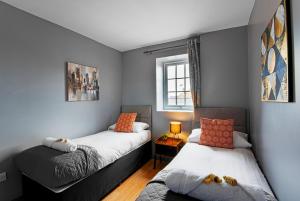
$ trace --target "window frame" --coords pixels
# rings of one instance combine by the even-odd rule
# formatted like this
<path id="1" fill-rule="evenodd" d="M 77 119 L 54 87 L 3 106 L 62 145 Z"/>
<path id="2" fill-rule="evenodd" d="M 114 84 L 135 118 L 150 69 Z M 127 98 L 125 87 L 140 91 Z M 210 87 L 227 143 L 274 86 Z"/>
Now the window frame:
<path id="1" fill-rule="evenodd" d="M 169 80 L 167 76 L 168 74 L 167 70 L 168 66 L 174 65 L 175 64 L 176 65 L 175 76 L 176 83 L 175 84 L 175 91 L 176 95 L 177 96 L 177 80 L 180 79 L 184 79 L 184 91 L 178 91 L 181 92 L 185 92 L 183 93 L 189 92 L 185 90 L 186 84 L 186 78 L 190 78 L 190 76 L 188 77 L 186 77 L 186 67 L 185 65 L 189 63 L 187 59 L 179 59 L 181 60 L 176 60 L 163 63 L 163 109 L 167 111 L 168 110 L 188 111 L 192 111 L 193 109 L 193 105 L 188 106 L 186 105 L 168 105 L 168 80 Z M 177 66 L 181 64 L 184 64 L 184 69 L 185 75 L 183 78 L 177 78 Z M 184 101 L 186 101 L 186 97 L 185 96 Z M 175 100 L 177 101 L 177 97 L 176 97 L 176 99 Z"/>

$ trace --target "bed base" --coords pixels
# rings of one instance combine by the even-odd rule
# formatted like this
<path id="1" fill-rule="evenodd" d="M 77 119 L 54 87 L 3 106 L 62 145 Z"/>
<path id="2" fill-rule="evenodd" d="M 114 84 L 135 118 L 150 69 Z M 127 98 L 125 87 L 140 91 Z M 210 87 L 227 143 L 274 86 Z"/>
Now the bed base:
<path id="1" fill-rule="evenodd" d="M 113 163 L 103 168 L 97 172 L 62 192 L 60 193 L 55 193 L 48 189 L 42 186 L 24 175 L 22 176 L 23 188 L 23 192 L 24 200 L 33 201 L 98 201 L 110 192 L 116 187 L 124 180 L 137 170 L 151 158 L 151 153 L 152 142 L 150 141 L 143 145 L 137 149 L 122 157 Z"/>

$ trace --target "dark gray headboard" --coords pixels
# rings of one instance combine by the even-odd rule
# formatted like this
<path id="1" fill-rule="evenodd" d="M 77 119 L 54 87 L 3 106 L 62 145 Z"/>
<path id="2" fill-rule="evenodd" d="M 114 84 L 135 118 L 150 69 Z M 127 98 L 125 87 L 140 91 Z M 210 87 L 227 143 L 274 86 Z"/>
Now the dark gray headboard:
<path id="1" fill-rule="evenodd" d="M 149 105 L 123 105 L 121 108 L 121 112 L 136 112 L 137 114 L 137 116 L 136 121 L 148 123 L 151 129 L 152 129 L 152 107 Z"/>
<path id="2" fill-rule="evenodd" d="M 246 109 L 242 108 L 196 108 L 194 112 L 194 117 L 193 126 L 194 128 L 194 125 L 199 125 L 200 118 L 205 118 L 224 119 L 234 119 L 235 123 L 234 129 L 237 131 L 243 132 L 247 132 L 247 113 Z"/>

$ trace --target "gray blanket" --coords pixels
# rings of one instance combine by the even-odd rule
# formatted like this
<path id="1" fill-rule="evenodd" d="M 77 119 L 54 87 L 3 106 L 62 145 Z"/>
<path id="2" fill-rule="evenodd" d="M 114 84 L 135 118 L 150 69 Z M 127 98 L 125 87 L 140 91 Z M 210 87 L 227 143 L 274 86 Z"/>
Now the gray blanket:
<path id="1" fill-rule="evenodd" d="M 197 201 L 197 199 L 184 195 L 175 193 L 170 190 L 165 184 L 164 182 L 166 177 L 167 172 L 166 170 L 162 170 L 150 181 L 146 187 L 142 192 L 137 199 L 137 201 Z"/>
<path id="2" fill-rule="evenodd" d="M 69 153 L 58 151 L 54 149 L 41 145 L 26 150 L 15 157 L 15 162 L 19 170 L 24 174 L 33 180 L 47 187 L 52 188 L 57 188 L 68 184 L 88 176 L 96 172 L 100 167 L 101 158 L 98 153 L 94 148 L 87 146 L 79 145 L 77 150 L 74 152 L 69 152 Z"/>

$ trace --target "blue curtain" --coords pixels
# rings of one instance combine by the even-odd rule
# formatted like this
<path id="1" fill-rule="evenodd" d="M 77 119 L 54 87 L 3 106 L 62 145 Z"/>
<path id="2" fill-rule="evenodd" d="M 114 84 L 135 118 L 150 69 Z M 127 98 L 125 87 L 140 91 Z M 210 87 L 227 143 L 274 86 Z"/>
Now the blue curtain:
<path id="1" fill-rule="evenodd" d="M 194 37 L 196 38 L 191 38 L 187 40 L 187 44 L 189 61 L 190 76 L 191 90 L 194 107 L 200 107 L 200 101 L 201 83 L 201 79 L 200 74 L 201 76 L 200 61 L 200 38 L 198 37 Z"/>

